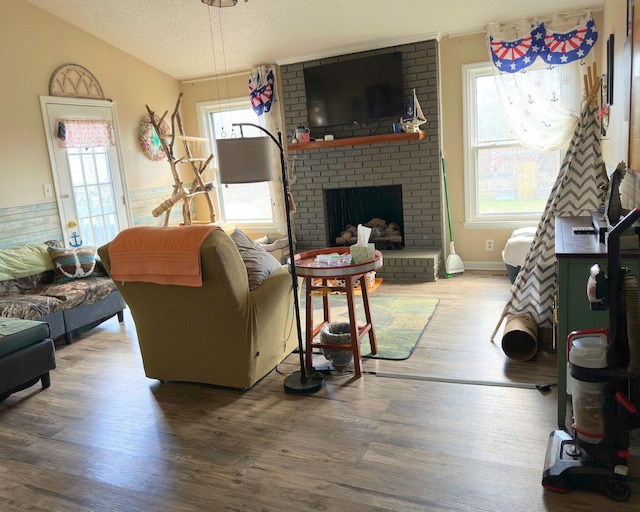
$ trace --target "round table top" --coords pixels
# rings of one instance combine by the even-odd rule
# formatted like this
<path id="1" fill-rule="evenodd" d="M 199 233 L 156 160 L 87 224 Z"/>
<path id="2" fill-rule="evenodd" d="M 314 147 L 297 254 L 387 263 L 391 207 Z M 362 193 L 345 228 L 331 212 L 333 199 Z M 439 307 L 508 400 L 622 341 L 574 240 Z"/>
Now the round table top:
<path id="1" fill-rule="evenodd" d="M 318 277 L 337 278 L 347 276 L 361 275 L 378 269 L 382 267 L 383 261 L 382 253 L 376 249 L 373 259 L 362 263 L 332 265 L 316 261 L 316 256 L 321 255 L 336 254 L 349 254 L 351 250 L 347 247 L 331 247 L 329 248 L 307 251 L 294 255 L 296 275 L 303 277 Z"/>

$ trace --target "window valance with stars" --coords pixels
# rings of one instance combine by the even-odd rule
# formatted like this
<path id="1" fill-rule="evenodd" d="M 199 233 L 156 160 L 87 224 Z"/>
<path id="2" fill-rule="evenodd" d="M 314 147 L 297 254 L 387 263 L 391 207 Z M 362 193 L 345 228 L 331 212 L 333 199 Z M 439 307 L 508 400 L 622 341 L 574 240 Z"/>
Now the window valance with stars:
<path id="1" fill-rule="evenodd" d="M 594 46 L 598 37 L 597 30 L 593 18 L 579 23 L 569 30 L 563 31 L 554 30 L 552 20 L 531 23 L 530 28 L 523 30 L 515 24 L 515 37 L 507 39 L 502 36 L 504 25 L 492 24 L 487 27 L 488 44 L 493 64 L 499 72 L 512 73 L 524 70 L 540 59 L 550 66 L 561 65 L 585 59 Z"/>

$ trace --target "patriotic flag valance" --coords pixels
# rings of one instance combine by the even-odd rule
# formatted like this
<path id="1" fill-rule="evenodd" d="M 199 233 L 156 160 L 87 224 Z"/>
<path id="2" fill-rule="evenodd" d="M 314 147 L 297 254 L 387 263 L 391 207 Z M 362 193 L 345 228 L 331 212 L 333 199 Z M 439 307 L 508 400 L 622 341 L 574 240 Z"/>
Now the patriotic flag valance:
<path id="1" fill-rule="evenodd" d="M 259 116 L 269 112 L 271 108 L 275 93 L 274 86 L 274 71 L 273 66 L 259 66 L 251 70 L 249 81 L 250 100 L 255 113 Z"/>
<path id="2" fill-rule="evenodd" d="M 530 29 L 522 36 L 507 40 L 500 37 L 502 25 L 496 31 L 495 24 L 488 26 L 487 30 L 489 49 L 494 66 L 501 72 L 512 73 L 523 70 L 534 64 L 538 58 L 550 65 L 562 65 L 584 59 L 589 53 L 597 41 L 598 35 L 594 21 L 591 18 L 568 31 L 562 32 L 554 30 L 544 21 L 533 23 Z M 516 29 L 516 33 L 521 31 Z"/>

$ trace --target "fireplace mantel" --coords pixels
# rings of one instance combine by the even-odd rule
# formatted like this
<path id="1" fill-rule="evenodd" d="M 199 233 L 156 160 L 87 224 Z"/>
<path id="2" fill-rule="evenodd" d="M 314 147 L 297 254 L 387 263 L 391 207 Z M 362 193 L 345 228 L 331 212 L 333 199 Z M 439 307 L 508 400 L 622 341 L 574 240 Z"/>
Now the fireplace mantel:
<path id="1" fill-rule="evenodd" d="M 330 140 L 331 141 L 319 140 L 313 142 L 297 143 L 291 143 L 287 146 L 289 151 L 303 151 L 317 149 L 323 149 L 337 147 L 353 146 L 371 144 L 375 144 L 387 142 L 395 142 L 417 140 L 424 139 L 425 133 L 421 131 L 412 133 L 391 133 L 387 134 L 358 137 L 352 137 Z"/>

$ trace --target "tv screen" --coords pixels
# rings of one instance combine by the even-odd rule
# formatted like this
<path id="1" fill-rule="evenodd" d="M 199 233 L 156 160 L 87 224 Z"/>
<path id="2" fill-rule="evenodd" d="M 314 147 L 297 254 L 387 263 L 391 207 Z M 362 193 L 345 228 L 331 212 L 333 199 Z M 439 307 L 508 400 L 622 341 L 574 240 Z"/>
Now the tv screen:
<path id="1" fill-rule="evenodd" d="M 401 52 L 394 52 L 310 67 L 304 69 L 304 75 L 309 127 L 321 127 L 357 123 L 392 117 L 401 117 L 404 113 L 404 106 Z"/>

